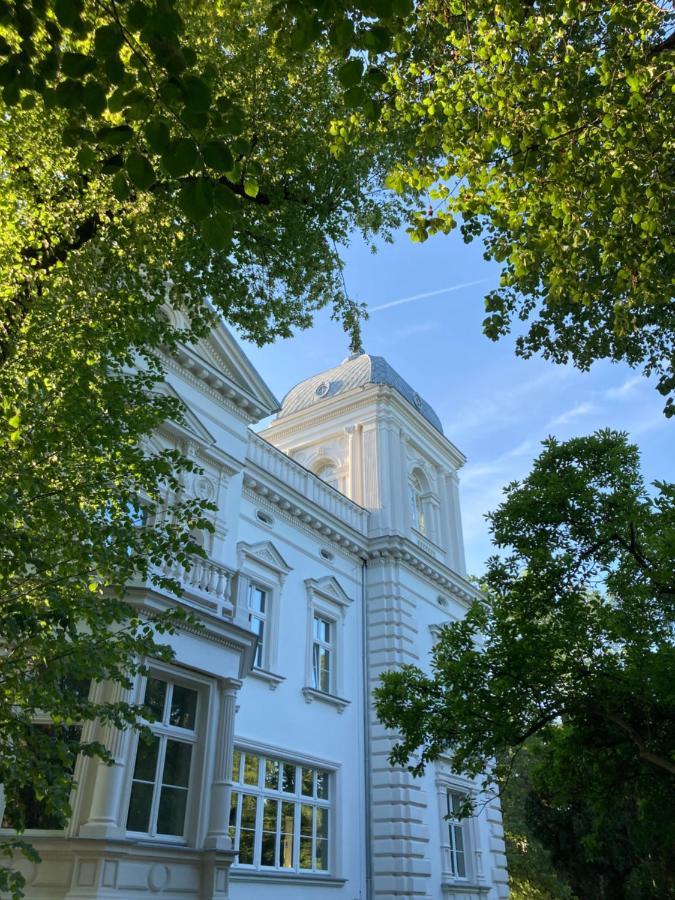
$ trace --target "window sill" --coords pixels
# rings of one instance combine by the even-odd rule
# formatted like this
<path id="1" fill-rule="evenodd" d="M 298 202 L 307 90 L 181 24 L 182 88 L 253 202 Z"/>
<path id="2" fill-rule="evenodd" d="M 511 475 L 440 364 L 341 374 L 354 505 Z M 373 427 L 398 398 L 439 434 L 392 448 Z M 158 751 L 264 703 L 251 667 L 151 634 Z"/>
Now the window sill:
<path id="1" fill-rule="evenodd" d="M 443 894 L 450 897 L 455 896 L 479 898 L 486 898 L 490 889 L 487 885 L 473 883 L 466 880 L 456 879 L 446 874 L 442 876 L 442 890 Z"/>
<path id="2" fill-rule="evenodd" d="M 301 689 L 307 703 L 311 703 L 315 700 L 322 702 L 337 708 L 340 715 L 351 702 L 335 695 L 324 692 L 308 686 Z"/>
<path id="3" fill-rule="evenodd" d="M 329 887 L 341 887 L 346 883 L 346 879 L 311 872 L 303 873 L 274 871 L 246 870 L 235 865 L 230 870 L 229 877 L 232 882 L 240 881 L 266 883 L 274 882 L 286 884 L 301 885 L 310 883 L 323 885 Z"/>
<path id="4" fill-rule="evenodd" d="M 276 690 L 279 684 L 286 680 L 285 677 L 261 668 L 255 667 L 248 673 L 251 676 L 267 683 L 270 690 Z"/>

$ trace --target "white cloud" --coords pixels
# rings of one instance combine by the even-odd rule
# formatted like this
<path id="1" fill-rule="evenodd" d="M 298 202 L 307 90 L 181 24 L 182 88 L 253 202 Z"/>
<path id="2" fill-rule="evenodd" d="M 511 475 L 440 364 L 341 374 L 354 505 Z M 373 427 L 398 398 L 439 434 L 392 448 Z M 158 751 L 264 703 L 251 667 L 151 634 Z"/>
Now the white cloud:
<path id="1" fill-rule="evenodd" d="M 605 396 L 609 399 L 614 399 L 623 397 L 632 392 L 637 385 L 647 382 L 643 375 L 637 375 L 627 379 L 618 387 L 609 389 L 605 392 Z"/>
<path id="2" fill-rule="evenodd" d="M 547 427 L 553 427 L 567 424 L 572 421 L 596 411 L 598 407 L 588 402 L 583 402 L 557 416 L 551 421 Z"/>
<path id="3" fill-rule="evenodd" d="M 449 286 L 436 290 L 406 297 L 369 307 L 368 310 L 369 313 L 380 311 L 411 303 L 418 300 L 429 298 L 471 287 L 493 281 L 492 277 L 472 281 Z"/>

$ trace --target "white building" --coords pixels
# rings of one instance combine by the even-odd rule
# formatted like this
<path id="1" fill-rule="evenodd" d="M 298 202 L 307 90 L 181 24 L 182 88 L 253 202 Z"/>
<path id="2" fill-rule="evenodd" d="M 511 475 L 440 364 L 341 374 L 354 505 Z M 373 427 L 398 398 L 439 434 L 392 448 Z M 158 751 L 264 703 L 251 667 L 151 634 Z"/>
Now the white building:
<path id="1" fill-rule="evenodd" d="M 397 897 L 499 900 L 508 894 L 501 817 L 497 804 L 481 804 L 478 816 L 455 823 L 444 818 L 475 785 L 442 763 L 418 780 L 387 764 L 392 738 L 376 721 L 368 698 L 382 671 L 410 661 L 425 667 L 438 625 L 462 616 L 474 590 L 465 577 L 457 473 L 465 458 L 443 434 L 437 415 L 383 359 L 362 354 L 297 385 L 280 406 L 228 332 L 223 327 L 196 348 L 184 348 L 167 363 L 167 389 L 181 397 L 188 411 L 183 425 L 168 425 L 156 442 L 177 445 L 204 469 L 185 489 L 216 501 L 215 533 L 203 536 L 208 562 L 199 559 L 189 573 L 181 572 L 187 603 L 205 625 L 202 632 L 183 631 L 173 639 L 175 661 L 154 665 L 152 679 L 139 679 L 133 699 L 150 704 L 159 717 L 153 744 L 140 744 L 134 733 L 100 733 L 116 760 L 111 768 L 91 760 L 78 760 L 74 814 L 66 831 L 31 830 L 27 834 L 44 859 L 41 865 L 20 864 L 28 879 L 28 900 L 133 900 L 155 896 L 171 900 L 383 900 Z M 173 601 L 140 584 L 131 590 L 132 600 L 150 612 Z M 277 411 L 273 424 L 258 436 L 249 426 Z"/>

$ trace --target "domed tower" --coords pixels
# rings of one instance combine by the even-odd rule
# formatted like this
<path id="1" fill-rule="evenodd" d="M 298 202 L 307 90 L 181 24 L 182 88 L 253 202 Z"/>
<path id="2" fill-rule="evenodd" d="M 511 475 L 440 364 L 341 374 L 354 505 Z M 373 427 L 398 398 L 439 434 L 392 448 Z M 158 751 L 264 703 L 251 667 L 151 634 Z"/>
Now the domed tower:
<path id="1" fill-rule="evenodd" d="M 370 537 L 396 536 L 407 538 L 460 575 L 465 575 L 465 566 L 456 473 L 466 459 L 443 434 L 442 424 L 433 409 L 383 358 L 364 353 L 352 355 L 337 366 L 302 381 L 287 393 L 275 422 L 261 435 L 341 492 L 370 511 Z"/>

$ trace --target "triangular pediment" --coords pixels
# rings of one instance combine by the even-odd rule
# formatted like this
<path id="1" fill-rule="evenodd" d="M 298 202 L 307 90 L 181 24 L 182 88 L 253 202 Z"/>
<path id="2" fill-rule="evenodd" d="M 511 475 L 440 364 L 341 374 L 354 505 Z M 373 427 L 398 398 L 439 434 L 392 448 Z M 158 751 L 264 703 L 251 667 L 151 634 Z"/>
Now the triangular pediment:
<path id="1" fill-rule="evenodd" d="M 346 606 L 352 604 L 352 599 L 346 593 L 338 581 L 334 576 L 326 576 L 319 579 L 306 579 L 305 584 L 309 591 L 342 606 Z"/>
<path id="2" fill-rule="evenodd" d="M 237 546 L 241 565 L 244 558 L 250 561 L 254 561 L 261 564 L 279 574 L 284 576 L 291 571 L 291 567 L 289 566 L 271 541 L 265 541 L 254 544 L 250 544 L 242 541 Z"/>
<path id="3" fill-rule="evenodd" d="M 173 386 L 166 382 L 162 382 L 156 386 L 155 391 L 178 400 L 182 408 L 182 416 L 180 421 L 171 420 L 165 423 L 163 429 L 174 433 L 178 432 L 183 437 L 190 437 L 197 440 L 203 444 L 213 445 L 217 442 L 214 437 L 202 422 L 188 406 Z"/>
<path id="4" fill-rule="evenodd" d="M 241 389 L 267 416 L 279 409 L 279 402 L 246 355 L 234 337 L 222 322 L 219 322 L 199 344 L 194 348 L 194 352 L 214 368 L 231 383 Z"/>

